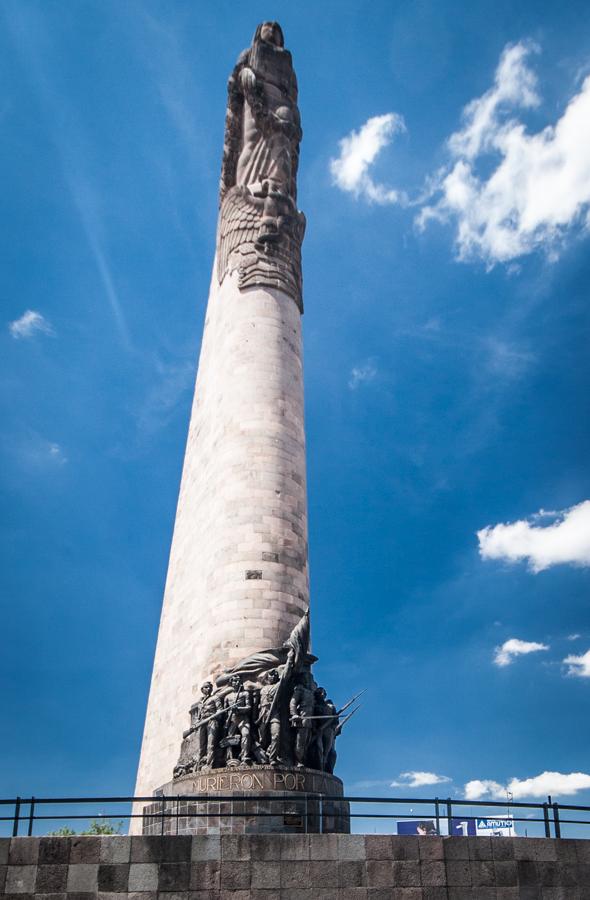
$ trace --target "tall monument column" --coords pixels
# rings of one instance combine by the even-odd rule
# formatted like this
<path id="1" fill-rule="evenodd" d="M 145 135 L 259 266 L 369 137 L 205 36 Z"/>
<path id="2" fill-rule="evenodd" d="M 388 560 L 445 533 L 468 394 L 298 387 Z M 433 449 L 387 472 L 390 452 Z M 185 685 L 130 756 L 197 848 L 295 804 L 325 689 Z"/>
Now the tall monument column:
<path id="1" fill-rule="evenodd" d="M 309 598 L 301 321 L 301 247 L 306 221 L 296 204 L 296 181 L 301 134 L 295 73 L 278 23 L 268 22 L 258 26 L 251 47 L 241 54 L 229 80 L 216 252 L 179 497 L 135 793 L 145 797 L 164 787 L 166 793 L 221 793 L 236 790 L 317 792 L 319 783 L 330 796 L 340 793 L 341 783 L 332 776 L 335 737 L 339 724 L 335 708 L 313 681 L 309 643 Z M 230 830 L 243 830 L 244 821 L 229 823 Z"/>

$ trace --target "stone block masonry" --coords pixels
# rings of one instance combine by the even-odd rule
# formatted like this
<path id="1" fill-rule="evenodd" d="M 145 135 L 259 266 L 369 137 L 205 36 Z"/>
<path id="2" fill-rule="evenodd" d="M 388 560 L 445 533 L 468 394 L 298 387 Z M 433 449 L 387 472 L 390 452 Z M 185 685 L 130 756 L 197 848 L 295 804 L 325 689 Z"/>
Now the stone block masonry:
<path id="1" fill-rule="evenodd" d="M 300 310 L 292 298 L 275 288 L 238 289 L 236 273 L 226 276 L 221 287 L 214 276 L 211 287 L 173 537 L 135 795 L 147 796 L 170 780 L 192 703 L 200 696 L 200 685 L 242 658 L 266 647 L 280 647 L 309 605 L 305 448 Z"/>
<path id="2" fill-rule="evenodd" d="M 400 837 L 385 835 L 213 835 L 208 836 L 0 838 L 0 895 L 15 900 L 188 900 L 419 900 L 590 900 L 590 841 L 565 839 Z"/>

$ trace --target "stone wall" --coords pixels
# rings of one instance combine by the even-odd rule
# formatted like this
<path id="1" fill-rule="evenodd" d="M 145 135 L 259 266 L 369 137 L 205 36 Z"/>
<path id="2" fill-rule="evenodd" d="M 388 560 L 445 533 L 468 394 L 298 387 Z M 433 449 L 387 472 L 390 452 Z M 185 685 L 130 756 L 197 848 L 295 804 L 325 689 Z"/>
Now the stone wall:
<path id="1" fill-rule="evenodd" d="M 225 836 L 21 838 L 0 840 L 0 892 L 15 900 L 35 897 L 47 900 L 175 900 L 403 900 L 590 900 L 590 841 L 513 838 L 421 838 L 378 835 L 229 835 Z"/>

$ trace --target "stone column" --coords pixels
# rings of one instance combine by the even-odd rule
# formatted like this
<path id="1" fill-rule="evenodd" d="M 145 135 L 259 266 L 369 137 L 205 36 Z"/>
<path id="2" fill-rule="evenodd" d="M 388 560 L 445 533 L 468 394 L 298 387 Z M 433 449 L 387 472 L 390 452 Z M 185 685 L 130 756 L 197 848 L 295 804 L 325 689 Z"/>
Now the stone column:
<path id="1" fill-rule="evenodd" d="M 279 289 L 265 287 L 239 288 L 235 271 L 219 282 L 213 274 L 172 545 L 135 794 L 143 797 L 170 780 L 190 708 L 199 695 L 200 685 L 244 657 L 267 647 L 280 647 L 309 605 L 307 519 L 301 335 L 301 315 L 295 300 Z"/>
<path id="2" fill-rule="evenodd" d="M 349 830 L 341 780 L 334 776 L 336 738 L 347 720 L 314 680 L 311 668 L 316 659 L 310 652 L 306 484 L 301 337 L 302 289 L 301 251 L 306 219 L 297 204 L 297 177 L 301 131 L 296 74 L 279 24 L 265 21 L 257 27 L 250 47 L 241 53 L 229 77 L 216 254 L 180 492 L 135 795 L 149 797 L 160 788 L 166 796 L 201 795 L 200 806 L 177 815 L 174 827 L 186 831 Z M 219 821 L 219 799 L 228 790 L 242 807 L 244 791 L 252 801 L 248 809 Z M 134 819 L 133 830 L 173 827 L 172 820 L 157 816 L 157 801 L 143 819 Z M 261 809 L 267 791 L 272 792 L 273 809 Z M 201 691 L 204 680 L 215 683 Z M 324 810 L 323 797 L 333 798 Z"/>

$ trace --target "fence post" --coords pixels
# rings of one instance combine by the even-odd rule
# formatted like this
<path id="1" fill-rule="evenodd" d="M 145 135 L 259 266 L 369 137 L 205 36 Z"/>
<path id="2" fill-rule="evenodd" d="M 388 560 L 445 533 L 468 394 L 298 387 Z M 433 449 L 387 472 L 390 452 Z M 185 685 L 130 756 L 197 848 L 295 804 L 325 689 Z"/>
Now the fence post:
<path id="1" fill-rule="evenodd" d="M 446 804 L 447 810 L 448 828 L 448 832 L 449 836 L 453 836 L 452 819 L 452 808 L 451 799 L 447 798 Z"/>
<path id="2" fill-rule="evenodd" d="M 34 813 L 35 807 L 35 798 L 31 796 L 30 805 L 29 817 L 28 828 L 28 837 L 32 836 L 33 832 Z"/>
<path id="3" fill-rule="evenodd" d="M 545 833 L 546 839 L 551 837 L 550 827 L 550 823 L 548 807 L 547 801 L 542 804 L 543 808 L 543 814 Z"/>
<path id="4" fill-rule="evenodd" d="M 15 803 L 15 808 L 13 826 L 13 837 L 18 836 L 19 820 L 20 814 L 21 798 L 17 796 Z"/>
<path id="5" fill-rule="evenodd" d="M 320 795 L 319 800 L 319 833 L 322 834 L 323 832 L 323 795 Z"/>
<path id="6" fill-rule="evenodd" d="M 435 812 L 436 828 L 436 832 L 440 837 L 440 818 L 439 799 L 435 797 Z"/>
<path id="7" fill-rule="evenodd" d="M 559 818 L 558 803 L 556 802 L 552 804 L 553 808 L 554 826 L 555 838 L 561 838 L 560 823 Z"/>
<path id="8" fill-rule="evenodd" d="M 161 823 L 161 835 L 164 835 L 165 812 L 166 802 L 164 798 L 162 798 L 162 802 Z"/>

